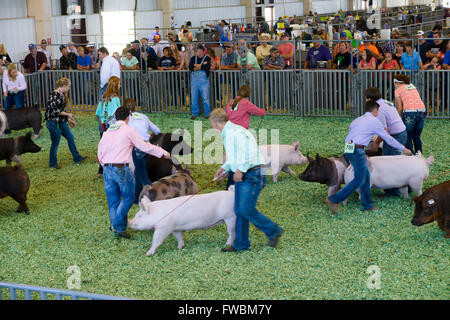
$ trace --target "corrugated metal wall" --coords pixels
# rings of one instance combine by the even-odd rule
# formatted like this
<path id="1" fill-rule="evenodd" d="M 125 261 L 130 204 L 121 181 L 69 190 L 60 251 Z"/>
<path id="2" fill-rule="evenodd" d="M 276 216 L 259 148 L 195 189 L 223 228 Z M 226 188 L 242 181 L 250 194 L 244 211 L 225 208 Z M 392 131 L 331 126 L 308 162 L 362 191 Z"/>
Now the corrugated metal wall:
<path id="1" fill-rule="evenodd" d="M 136 12 L 135 20 L 136 26 L 136 39 L 140 39 L 144 36 L 148 38 L 153 31 L 147 30 L 137 30 L 143 28 L 153 28 L 157 26 L 162 27 L 163 23 L 163 15 L 162 11 L 143 11 L 141 12 Z"/>
<path id="2" fill-rule="evenodd" d="M 34 18 L 27 18 L 23 19 L 14 19 L 0 20 L 0 43 L 3 43 L 12 60 L 16 62 L 23 59 L 29 52 L 27 47 L 29 43 L 36 43 L 35 22 Z"/>
<path id="3" fill-rule="evenodd" d="M 137 9 L 139 11 L 153 11 L 157 9 L 157 5 L 156 0 L 138 0 Z"/>
<path id="4" fill-rule="evenodd" d="M 238 0 L 229 0 L 225 1 L 221 0 L 175 0 L 175 9 L 182 9 L 203 8 L 215 7 L 236 6 L 240 6 L 242 1 Z"/>
<path id="5" fill-rule="evenodd" d="M 348 2 L 345 0 L 344 1 L 340 0 L 336 1 L 337 0 L 327 0 L 325 1 L 313 1 L 312 4 L 312 10 L 313 12 L 317 12 L 318 14 L 329 13 L 337 12 L 342 9 L 342 10 L 346 11 L 348 6 Z"/>
<path id="6" fill-rule="evenodd" d="M 13 0 L 15 1 L 7 0 L 0 0 L 0 19 L 21 18 L 26 18 L 28 15 L 27 8 L 27 4 L 26 0 Z"/>
<path id="7" fill-rule="evenodd" d="M 175 10 L 175 21 L 178 26 L 184 25 L 186 21 L 191 21 L 193 27 L 197 27 L 202 25 L 202 21 L 219 19 L 242 18 L 246 17 L 246 6 L 238 6 L 236 7 L 223 7 L 207 8 L 197 9 Z"/>
<path id="8" fill-rule="evenodd" d="M 135 9 L 135 0 L 119 0 L 121 1 L 115 0 L 104 0 L 104 11 L 134 11 Z"/>
<path id="9" fill-rule="evenodd" d="M 275 0 L 273 5 L 275 10 L 275 19 L 279 18 L 278 17 L 287 15 L 288 16 L 296 15 L 299 16 L 303 15 L 303 3 L 298 0 L 286 0 L 283 4 L 283 0 Z M 271 4 L 267 4 L 266 6 L 271 6 Z"/>

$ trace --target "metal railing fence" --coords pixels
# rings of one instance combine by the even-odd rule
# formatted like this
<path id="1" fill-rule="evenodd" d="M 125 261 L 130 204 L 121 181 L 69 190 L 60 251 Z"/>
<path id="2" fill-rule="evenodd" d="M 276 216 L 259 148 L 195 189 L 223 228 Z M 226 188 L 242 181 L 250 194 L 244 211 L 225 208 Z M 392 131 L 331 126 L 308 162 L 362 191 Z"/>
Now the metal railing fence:
<path id="1" fill-rule="evenodd" d="M 209 79 L 210 103 L 211 108 L 225 108 L 230 101 L 236 97 L 239 87 L 243 84 L 249 84 L 252 89 L 250 100 L 258 106 L 265 108 L 268 114 L 275 115 L 353 117 L 363 114 L 364 92 L 369 86 L 376 86 L 382 91 L 383 98 L 391 101 L 395 101 L 393 82 L 394 74 L 403 73 L 409 76 L 412 82 L 418 89 L 422 99 L 427 107 L 429 117 L 450 119 L 450 70 L 364 70 L 348 69 L 344 70 L 326 69 L 289 69 L 287 70 L 223 70 L 211 71 Z M 138 71 L 121 71 L 121 97 L 123 102 L 128 98 L 134 99 L 143 112 L 189 113 L 192 100 L 190 96 L 191 87 L 190 70 L 179 71 L 149 71 L 145 73 Z M 28 86 L 25 96 L 26 106 L 37 106 L 44 110 L 49 96 L 54 89 L 57 79 L 67 76 L 71 81 L 72 85 L 67 97 L 67 110 L 95 112 L 99 101 L 99 74 L 94 71 L 44 71 L 25 75 Z M 2 90 L 0 90 L 0 103 L 3 109 L 4 98 Z"/>
<path id="2" fill-rule="evenodd" d="M 128 298 L 89 293 L 85 292 L 73 291 L 61 289 L 57 289 L 35 286 L 19 284 L 4 282 L 0 282 L 0 300 L 63 300 L 67 299 L 72 300 L 77 300 L 81 299 L 86 300 L 130 300 Z"/>

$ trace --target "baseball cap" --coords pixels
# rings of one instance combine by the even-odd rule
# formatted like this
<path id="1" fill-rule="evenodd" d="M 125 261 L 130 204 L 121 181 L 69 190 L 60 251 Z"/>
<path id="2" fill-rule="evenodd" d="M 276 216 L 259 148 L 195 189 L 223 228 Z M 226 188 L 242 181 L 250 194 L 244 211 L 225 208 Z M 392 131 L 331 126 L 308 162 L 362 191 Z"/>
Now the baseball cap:
<path id="1" fill-rule="evenodd" d="M 61 51 L 67 47 L 64 45 L 60 45 L 59 48 L 60 52 Z"/>
<path id="2" fill-rule="evenodd" d="M 47 42 L 44 38 L 42 41 L 41 39 L 41 44 L 47 44 Z"/>
<path id="3" fill-rule="evenodd" d="M 347 37 L 347 33 L 345 32 L 341 32 L 340 35 L 341 38 Z"/>
<path id="4" fill-rule="evenodd" d="M 425 34 L 424 31 L 420 30 L 418 32 L 417 30 L 416 36 L 423 35 Z"/>
<path id="5" fill-rule="evenodd" d="M 153 39 L 160 39 L 160 36 L 159 35 L 155 35 Z"/>
<path id="6" fill-rule="evenodd" d="M 132 44 L 140 44 L 139 40 L 135 40 L 130 43 Z"/>
<path id="7" fill-rule="evenodd" d="M 279 51 L 277 47 L 273 47 L 270 49 L 270 53 L 277 52 Z"/>
<path id="8" fill-rule="evenodd" d="M 284 33 L 280 36 L 283 37 L 289 37 L 289 34 L 288 33 Z"/>
<path id="9" fill-rule="evenodd" d="M 29 50 L 35 49 L 35 45 L 33 44 L 29 44 L 28 47 Z"/>
<path id="10" fill-rule="evenodd" d="M 203 45 L 199 44 L 196 48 L 198 50 L 205 50 L 205 47 Z"/>

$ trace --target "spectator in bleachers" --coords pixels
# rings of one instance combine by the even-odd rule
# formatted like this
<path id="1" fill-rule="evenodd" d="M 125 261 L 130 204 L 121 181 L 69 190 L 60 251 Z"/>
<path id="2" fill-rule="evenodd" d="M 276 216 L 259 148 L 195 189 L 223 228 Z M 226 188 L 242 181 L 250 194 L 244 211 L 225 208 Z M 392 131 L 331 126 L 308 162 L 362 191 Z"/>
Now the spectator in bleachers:
<path id="1" fill-rule="evenodd" d="M 148 71 L 158 70 L 157 69 L 157 61 L 145 51 L 144 51 L 142 52 L 141 53 L 141 61 L 140 68 L 143 73 L 145 73 Z"/>
<path id="2" fill-rule="evenodd" d="M 334 25 L 332 27 L 332 40 L 335 41 L 339 41 L 340 39 L 340 33 L 338 31 L 338 27 Z"/>
<path id="3" fill-rule="evenodd" d="M 155 36 L 159 36 L 161 39 L 161 34 L 159 32 L 159 28 L 157 25 L 155 28 L 155 31 L 151 34 L 150 39 L 150 41 L 153 41 L 155 37 Z"/>
<path id="4" fill-rule="evenodd" d="M 114 52 L 112 55 L 113 58 L 118 62 L 120 69 L 121 71 L 122 69 L 121 61 L 121 57 L 119 53 L 119 52 Z"/>
<path id="5" fill-rule="evenodd" d="M 76 70 L 77 68 L 77 56 L 73 53 L 68 51 L 67 47 L 64 45 L 60 45 L 59 49 L 62 55 L 60 59 L 59 66 L 61 70 Z"/>
<path id="6" fill-rule="evenodd" d="M 371 50 L 365 49 L 361 54 L 361 59 L 358 65 L 358 68 L 361 70 L 376 70 L 376 60 Z"/>
<path id="7" fill-rule="evenodd" d="M 211 63 L 211 59 L 205 55 L 205 48 L 200 44 L 196 49 L 196 55 L 191 58 L 189 66 L 189 70 L 191 71 L 191 109 L 192 115 L 191 119 L 194 120 L 198 117 L 200 113 L 199 100 L 199 96 L 201 96 L 203 105 L 204 116 L 208 118 L 211 110 L 210 111 L 209 90 L 210 90 L 209 77 Z"/>
<path id="8" fill-rule="evenodd" d="M 41 42 L 41 47 L 40 51 L 42 52 L 46 55 L 47 59 L 47 65 L 49 68 L 50 69 L 54 69 L 53 67 L 53 63 L 50 51 L 47 48 L 47 41 L 44 39 L 42 39 Z"/>
<path id="9" fill-rule="evenodd" d="M 397 61 L 393 59 L 393 54 L 390 52 L 385 52 L 385 58 L 378 67 L 378 70 L 399 70 L 401 69 L 400 66 Z"/>
<path id="10" fill-rule="evenodd" d="M 88 52 L 87 51 L 87 55 L 91 58 L 92 64 L 92 69 L 99 68 L 99 66 L 96 67 L 96 63 L 98 59 L 97 53 L 96 53 L 95 49 L 95 45 L 92 43 L 88 43 L 86 47 Z"/>
<path id="11" fill-rule="evenodd" d="M 179 52 L 182 52 L 183 45 L 181 43 L 177 38 L 175 34 L 171 32 L 169 32 L 167 36 L 168 40 L 170 44 L 175 44 Z"/>
<path id="12" fill-rule="evenodd" d="M 92 66 L 92 62 L 90 56 L 86 54 L 85 49 L 84 47 L 80 46 L 76 49 L 78 50 L 77 65 L 77 69 L 83 71 L 91 70 Z"/>
<path id="13" fill-rule="evenodd" d="M 261 30 L 255 33 L 254 33 L 250 41 L 249 47 L 251 51 L 255 54 L 256 54 L 256 50 L 259 45 L 260 45 L 259 40 L 261 35 L 263 34 Z"/>
<path id="14" fill-rule="evenodd" d="M 291 69 L 295 67 L 294 64 L 294 58 L 295 48 L 293 43 L 289 42 L 290 38 L 288 34 L 286 33 L 285 33 L 281 35 L 281 39 L 282 43 L 278 46 L 278 51 L 280 55 L 284 60 L 284 68 L 287 69 Z"/>
<path id="15" fill-rule="evenodd" d="M 162 71 L 175 70 L 176 66 L 176 60 L 173 55 L 172 49 L 169 47 L 165 47 L 163 50 L 163 55 L 160 59 L 158 63 L 158 70 Z"/>
<path id="16" fill-rule="evenodd" d="M 141 48 L 139 40 L 135 40 L 131 42 L 131 48 L 127 50 L 125 49 L 124 48 L 125 54 L 125 56 L 128 51 L 131 51 L 132 54 L 139 62 L 140 58 Z"/>
<path id="17" fill-rule="evenodd" d="M 69 41 L 67 44 L 68 51 L 73 53 L 78 56 L 78 52 L 77 49 L 72 41 Z"/>
<path id="18" fill-rule="evenodd" d="M 162 58 L 164 55 L 163 49 L 168 46 L 170 45 L 166 44 L 163 44 L 160 42 L 161 38 L 159 35 L 155 35 L 153 39 L 153 42 L 152 47 L 156 54 L 158 58 Z"/>
<path id="19" fill-rule="evenodd" d="M 240 55 L 235 51 L 234 51 L 232 46 L 230 43 L 226 44 L 225 45 L 225 51 L 222 56 L 221 59 L 221 64 L 220 66 L 221 70 L 236 70 L 238 69 L 237 64 L 238 55 Z"/>
<path id="20" fill-rule="evenodd" d="M 393 59 L 396 60 L 399 65 L 400 65 L 401 62 L 400 62 L 403 55 L 406 52 L 405 47 L 403 43 L 399 43 L 396 45 L 396 49 L 393 56 Z"/>
<path id="21" fill-rule="evenodd" d="M 149 46 L 149 43 L 148 38 L 144 37 L 143 36 L 140 40 L 141 47 L 143 50 L 147 50 Z"/>
<path id="22" fill-rule="evenodd" d="M 255 53 L 259 65 L 262 66 L 265 58 L 266 57 L 270 54 L 270 49 L 273 47 L 266 42 L 270 39 L 270 35 L 266 34 L 262 34 L 260 37 L 260 44 L 256 49 L 256 55 Z"/>
<path id="23" fill-rule="evenodd" d="M 442 64 L 443 60 L 439 57 L 435 56 L 431 61 L 431 62 L 424 64 L 423 69 L 426 70 L 441 70 L 442 68 Z"/>
<path id="24" fill-rule="evenodd" d="M 380 55 L 380 54 L 377 48 L 369 42 L 363 42 L 357 47 L 361 55 L 365 49 L 371 51 L 373 57 L 377 60 L 381 58 Z"/>
<path id="25" fill-rule="evenodd" d="M 124 70 L 139 70 L 139 62 L 137 58 L 131 53 L 134 53 L 130 50 L 129 49 L 127 53 L 126 54 L 124 58 L 123 56 L 121 63 L 123 71 Z"/>
<path id="26" fill-rule="evenodd" d="M 4 44 L 1 44 L 0 42 L 0 60 L 4 61 L 2 62 L 12 63 L 11 59 L 5 48 Z"/>
<path id="27" fill-rule="evenodd" d="M 352 58 L 350 53 L 348 50 L 349 47 L 347 43 L 343 42 L 342 42 L 338 44 L 339 48 L 339 52 L 335 55 L 334 61 L 333 61 L 335 70 L 336 69 L 350 69 L 351 67 Z"/>
<path id="28" fill-rule="evenodd" d="M 280 70 L 284 69 L 285 63 L 283 57 L 281 57 L 276 47 L 272 47 L 270 50 L 270 54 L 264 59 L 263 65 L 263 69 L 266 70 Z"/>
<path id="29" fill-rule="evenodd" d="M 329 49 L 324 45 L 322 45 L 322 40 L 319 35 L 315 35 L 312 40 L 314 41 L 314 45 L 308 52 L 306 58 L 305 65 L 304 69 L 327 68 L 331 68 L 331 62 L 332 58 Z"/>
<path id="30" fill-rule="evenodd" d="M 420 30 L 416 33 L 417 41 L 417 50 L 420 56 L 422 61 L 425 62 L 427 61 L 426 52 L 427 54 L 428 45 L 426 42 L 426 40 L 424 38 L 424 32 L 421 30 Z"/>
<path id="31" fill-rule="evenodd" d="M 246 47 L 242 47 L 240 48 L 241 54 L 237 56 L 239 57 L 237 59 L 238 69 L 249 70 L 261 70 L 260 66 L 257 59 L 255 55 L 249 51 Z"/>
<path id="32" fill-rule="evenodd" d="M 400 61 L 402 65 L 405 70 L 413 70 L 418 71 L 423 69 L 423 65 L 419 54 L 414 50 L 413 51 L 412 42 L 408 41 L 405 46 L 406 51 L 402 56 L 401 60 Z"/>
<path id="33" fill-rule="evenodd" d="M 379 58 L 376 60 L 382 60 L 383 58 L 383 54 L 384 52 L 381 46 L 381 42 L 375 40 L 378 40 L 378 37 L 376 33 L 374 33 L 371 37 L 372 40 L 370 44 L 374 46 L 377 50 L 379 54 Z"/>
<path id="34" fill-rule="evenodd" d="M 431 32 L 428 33 L 427 38 L 427 43 L 431 45 L 434 42 L 432 38 L 433 38 L 434 33 L 438 33 L 439 35 L 441 34 L 443 29 L 441 24 L 436 24 L 433 28 Z"/>
<path id="35" fill-rule="evenodd" d="M 432 59 L 437 56 L 440 50 L 445 48 L 446 47 L 443 48 L 444 42 L 443 44 L 443 40 L 438 39 L 441 38 L 441 34 L 438 32 L 434 32 L 432 36 L 433 38 L 432 43 L 429 43 L 427 47 L 427 54 L 426 52 L 427 61 L 425 62 L 431 62 Z"/>
<path id="36" fill-rule="evenodd" d="M 447 44 L 447 48 L 446 52 L 444 56 L 443 63 L 443 69 L 449 70 L 450 68 L 450 41 L 448 41 Z"/>
<path id="37" fill-rule="evenodd" d="M 34 44 L 29 44 L 28 48 L 30 52 L 25 58 L 24 62 L 23 63 L 24 73 L 33 73 L 37 71 L 41 71 L 47 69 L 47 59 L 46 55 L 42 52 L 36 50 L 36 48 Z"/>
<path id="38" fill-rule="evenodd" d="M 227 42 L 228 40 L 225 30 L 226 32 L 226 26 L 228 26 L 228 24 L 225 20 L 221 20 L 219 24 L 216 25 L 206 24 L 206 26 L 212 28 L 216 29 L 217 32 L 221 40 L 219 41 L 226 41 L 224 40 L 221 39 L 227 38 L 226 40 Z"/>
<path id="39" fill-rule="evenodd" d="M 4 104 L 4 110 L 11 110 L 14 105 L 18 109 L 24 107 L 25 92 L 27 88 L 27 84 L 25 78 L 23 74 L 17 70 L 17 66 L 11 62 L 5 71 L 4 70 L 2 83 L 3 91 L 3 95 L 5 99 Z M 2 72 L 0 69 L 0 75 Z"/>
<path id="40" fill-rule="evenodd" d="M 184 68 L 184 57 L 182 52 L 181 51 L 180 52 L 176 43 L 171 43 L 170 47 L 172 51 L 174 57 L 176 61 L 176 70 L 183 70 Z"/>
<path id="41" fill-rule="evenodd" d="M 350 42 L 345 42 L 343 41 L 347 41 L 347 33 L 345 32 L 341 32 L 340 35 L 340 39 L 342 42 L 340 42 L 334 45 L 333 53 L 333 57 L 336 57 L 337 55 L 340 51 L 340 46 L 342 43 L 345 44 L 346 50 L 346 51 L 350 53 L 351 51 L 351 49 Z"/>

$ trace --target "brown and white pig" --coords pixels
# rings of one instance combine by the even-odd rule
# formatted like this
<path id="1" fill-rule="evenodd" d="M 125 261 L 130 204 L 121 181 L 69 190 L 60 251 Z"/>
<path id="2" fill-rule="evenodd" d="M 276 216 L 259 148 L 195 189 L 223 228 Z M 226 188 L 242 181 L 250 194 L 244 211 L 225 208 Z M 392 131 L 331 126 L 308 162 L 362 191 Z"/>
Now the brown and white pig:
<path id="1" fill-rule="evenodd" d="M 410 206 L 414 201 L 415 205 L 415 209 L 413 218 L 411 223 L 416 226 L 421 226 L 432 222 L 437 221 L 439 228 L 445 232 L 445 238 L 450 238 L 450 180 L 447 181 L 427 189 L 422 195 L 411 198 Z"/>
<path id="2" fill-rule="evenodd" d="M 328 185 L 328 196 L 334 195 L 340 189 L 340 185 L 344 183 L 344 174 L 346 166 L 340 159 L 332 157 L 333 158 L 322 158 L 317 154 L 315 159 L 307 156 L 309 162 L 308 166 L 303 173 L 302 172 L 299 176 L 300 179 L 307 182 L 316 182 Z"/>
<path id="3" fill-rule="evenodd" d="M 303 156 L 299 149 L 300 149 L 300 144 L 297 140 L 290 145 L 263 145 L 259 147 L 259 149 L 264 159 L 264 167 L 271 170 L 271 174 L 273 179 L 273 182 L 277 182 L 277 179 L 281 171 L 285 172 L 291 175 L 291 176 L 295 176 L 295 173 L 288 167 L 291 165 L 300 165 L 308 163 L 307 158 Z"/>
<path id="4" fill-rule="evenodd" d="M 148 197 L 152 201 L 164 200 L 197 193 L 198 190 L 197 185 L 191 176 L 189 172 L 189 168 L 186 166 L 186 170 L 182 170 L 173 175 L 162 178 L 158 181 L 154 182 L 150 185 L 144 186 L 139 198 L 139 201 L 141 201 L 143 197 Z"/>
<path id="5" fill-rule="evenodd" d="M 14 161 L 20 165 L 21 163 L 21 155 L 25 153 L 37 153 L 42 149 L 32 141 L 31 136 L 31 131 L 24 136 L 16 137 L 12 138 L 0 139 L 0 160 L 6 160 L 7 165 L 11 165 L 11 162 Z"/>
<path id="6" fill-rule="evenodd" d="M 17 212 L 24 212 L 28 215 L 29 211 L 26 203 L 27 193 L 29 189 L 30 185 L 30 180 L 28 174 L 24 170 L 17 166 L 12 167 L 0 167 L 0 199 L 9 196 L 19 203 L 19 208 L 18 206 Z"/>
<path id="7" fill-rule="evenodd" d="M 144 196 L 140 203 L 140 209 L 134 218 L 129 221 L 129 227 L 136 230 L 154 230 L 151 249 L 145 254 L 148 256 L 154 254 L 156 250 L 171 233 L 178 241 L 178 249 L 184 248 L 183 233 L 185 231 L 211 228 L 225 222 L 229 236 L 226 242 L 227 245 L 231 245 L 235 237 L 235 226 L 236 216 L 234 212 L 234 187 L 232 186 L 229 191 L 221 191 L 205 194 L 186 196 L 171 199 L 151 202 L 148 197 Z"/>
<path id="8" fill-rule="evenodd" d="M 381 156 L 369 158 L 367 161 L 367 165 L 370 173 L 370 184 L 372 188 L 386 189 L 399 188 L 400 192 L 405 199 L 409 199 L 408 192 L 408 186 L 418 195 L 422 195 L 423 181 L 427 179 L 429 174 L 429 167 L 434 160 L 434 156 L 431 154 L 428 158 L 424 158 L 420 152 L 415 156 L 406 156 L 402 155 L 392 156 Z M 354 177 L 353 167 L 349 166 L 346 170 L 344 176 L 344 181 L 347 185 Z"/>

